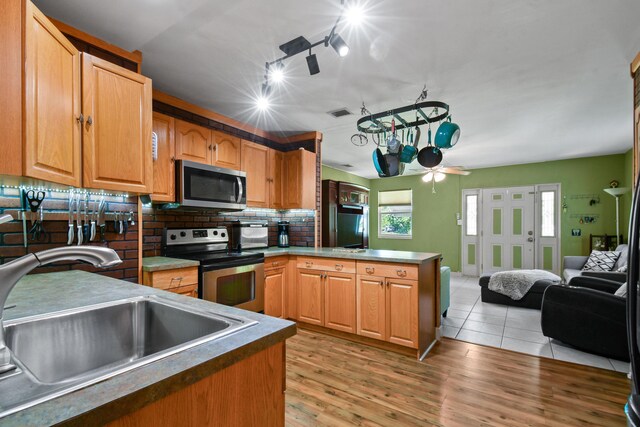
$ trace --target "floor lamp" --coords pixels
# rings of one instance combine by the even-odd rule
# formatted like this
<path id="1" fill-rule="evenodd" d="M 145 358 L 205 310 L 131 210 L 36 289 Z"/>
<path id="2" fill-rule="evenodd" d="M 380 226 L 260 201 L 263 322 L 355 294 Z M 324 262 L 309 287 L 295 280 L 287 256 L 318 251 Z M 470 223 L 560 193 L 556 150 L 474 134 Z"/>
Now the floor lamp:
<path id="1" fill-rule="evenodd" d="M 626 187 L 622 187 L 618 188 L 608 188 L 604 189 L 605 192 L 615 197 L 616 201 L 616 240 L 620 239 L 619 222 L 619 200 L 621 196 L 629 191 L 630 189 Z M 623 242 L 617 241 L 617 245 L 619 245 Z"/>

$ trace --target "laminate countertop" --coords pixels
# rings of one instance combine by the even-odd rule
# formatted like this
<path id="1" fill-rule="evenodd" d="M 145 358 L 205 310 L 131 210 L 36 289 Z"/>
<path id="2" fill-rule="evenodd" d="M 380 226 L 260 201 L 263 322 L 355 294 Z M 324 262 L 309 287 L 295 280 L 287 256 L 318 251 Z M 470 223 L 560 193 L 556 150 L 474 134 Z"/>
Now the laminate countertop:
<path id="1" fill-rule="evenodd" d="M 271 248 L 252 250 L 252 252 L 263 252 L 266 258 L 281 255 L 286 255 L 307 256 L 346 259 L 385 262 L 415 264 L 421 264 L 425 262 L 440 258 L 442 254 L 436 253 L 417 252 L 403 251 L 366 249 L 360 252 L 353 252 L 338 248 L 320 248 L 298 247 L 281 248 L 277 247 L 269 247 Z"/>
<path id="2" fill-rule="evenodd" d="M 9 320 L 139 296 L 154 295 L 205 310 L 211 310 L 223 315 L 238 316 L 258 321 L 259 323 L 219 339 L 204 343 L 76 391 L 36 405 L 0 419 L 1 426 L 48 425 L 61 423 L 72 425 L 94 425 L 117 418 L 194 383 L 290 337 L 296 334 L 296 323 L 159 290 L 83 271 L 69 271 L 25 276 L 16 286 L 8 298 L 7 305 L 16 305 L 4 312 L 5 319 Z M 0 380 L 0 411 L 3 407 L 2 398 L 5 391 Z"/>
<path id="3" fill-rule="evenodd" d="M 175 269 L 191 267 L 195 267 L 199 266 L 199 262 L 194 260 L 180 259 L 167 257 L 157 256 L 155 257 L 146 257 L 142 259 L 143 271 L 151 272 Z"/>

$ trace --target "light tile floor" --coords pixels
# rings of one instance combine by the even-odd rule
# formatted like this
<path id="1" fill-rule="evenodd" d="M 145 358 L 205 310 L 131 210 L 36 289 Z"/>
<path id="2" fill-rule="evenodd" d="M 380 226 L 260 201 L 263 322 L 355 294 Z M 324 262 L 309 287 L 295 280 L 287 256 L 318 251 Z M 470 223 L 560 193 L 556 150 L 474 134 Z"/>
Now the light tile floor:
<path id="1" fill-rule="evenodd" d="M 540 329 L 540 310 L 504 306 L 496 304 L 484 303 L 480 300 L 480 290 L 477 277 L 459 276 L 451 276 L 451 303 L 447 315 L 442 322 L 444 336 L 474 343 L 545 357 L 622 372 L 629 372 L 629 363 L 603 357 L 580 351 L 562 342 L 545 337 Z"/>

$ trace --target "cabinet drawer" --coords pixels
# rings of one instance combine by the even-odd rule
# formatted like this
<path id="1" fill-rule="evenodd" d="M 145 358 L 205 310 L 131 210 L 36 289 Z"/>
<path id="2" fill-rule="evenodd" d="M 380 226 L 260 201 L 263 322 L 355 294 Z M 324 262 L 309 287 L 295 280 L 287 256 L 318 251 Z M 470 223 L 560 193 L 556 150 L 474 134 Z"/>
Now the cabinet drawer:
<path id="1" fill-rule="evenodd" d="M 286 266 L 288 262 L 288 256 L 275 256 L 277 257 L 273 257 L 265 258 L 264 264 L 264 268 L 265 270 L 269 270 L 277 268 L 281 268 L 286 267 Z"/>
<path id="2" fill-rule="evenodd" d="M 329 258 L 311 257 L 297 257 L 297 267 L 300 268 L 328 271 L 334 271 L 348 273 L 356 273 L 356 265 L 355 261 Z"/>
<path id="3" fill-rule="evenodd" d="M 418 267 L 414 265 L 373 262 L 362 262 L 358 261 L 357 266 L 357 273 L 366 276 L 380 276 L 392 278 L 399 278 L 411 280 L 418 280 Z"/>
<path id="4" fill-rule="evenodd" d="M 178 294 L 195 298 L 199 297 L 198 296 L 197 284 L 193 284 L 191 285 L 181 286 L 176 288 L 172 288 L 168 291 Z"/>
<path id="5" fill-rule="evenodd" d="M 189 267 L 191 268 L 176 269 L 153 272 L 151 275 L 151 281 L 150 285 L 155 288 L 169 290 L 189 285 L 197 285 L 198 281 L 198 267 Z"/>

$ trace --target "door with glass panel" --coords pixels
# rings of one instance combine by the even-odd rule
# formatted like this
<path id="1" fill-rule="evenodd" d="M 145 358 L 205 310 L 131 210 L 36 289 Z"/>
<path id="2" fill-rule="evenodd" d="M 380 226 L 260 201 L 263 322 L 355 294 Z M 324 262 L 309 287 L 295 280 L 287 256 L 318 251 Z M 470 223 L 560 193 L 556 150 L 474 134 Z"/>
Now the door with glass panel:
<path id="1" fill-rule="evenodd" d="M 497 271 L 525 269 L 533 269 L 535 264 L 535 188 L 533 186 L 521 187 L 482 189 L 482 226 L 481 230 L 482 250 L 482 272 L 488 274 Z"/>

